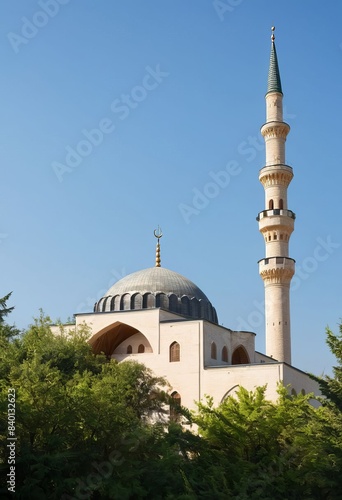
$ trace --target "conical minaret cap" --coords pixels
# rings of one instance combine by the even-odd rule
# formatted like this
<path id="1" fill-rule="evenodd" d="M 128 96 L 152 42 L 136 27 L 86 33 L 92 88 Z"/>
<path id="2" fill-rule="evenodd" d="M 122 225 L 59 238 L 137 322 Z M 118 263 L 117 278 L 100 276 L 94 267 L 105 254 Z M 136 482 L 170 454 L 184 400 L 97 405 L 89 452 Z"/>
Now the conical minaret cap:
<path id="1" fill-rule="evenodd" d="M 267 93 L 273 92 L 277 92 L 282 93 L 282 89 L 279 69 L 277 56 L 275 44 L 274 39 L 275 41 L 274 32 L 274 27 L 272 27 L 272 36 L 271 38 L 272 40 L 270 58 L 270 62 L 268 76 L 268 82 Z"/>

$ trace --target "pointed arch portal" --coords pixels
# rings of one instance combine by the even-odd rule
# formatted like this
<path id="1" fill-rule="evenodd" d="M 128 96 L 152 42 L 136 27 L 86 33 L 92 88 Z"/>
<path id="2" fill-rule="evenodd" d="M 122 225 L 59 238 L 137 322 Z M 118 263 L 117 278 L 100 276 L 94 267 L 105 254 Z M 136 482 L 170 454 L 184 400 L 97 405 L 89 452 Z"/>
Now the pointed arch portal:
<path id="1" fill-rule="evenodd" d="M 88 342 L 91 346 L 94 353 L 97 354 L 103 352 L 107 356 L 111 356 L 112 354 L 119 345 L 130 337 L 138 333 L 142 333 L 139 330 L 127 324 L 118 321 L 101 330 L 90 338 Z M 150 345 L 146 338 L 146 343 L 149 347 Z"/>
<path id="2" fill-rule="evenodd" d="M 245 348 L 241 345 L 235 349 L 232 356 L 232 363 L 233 365 L 242 364 L 249 364 L 250 362 L 248 354 Z"/>

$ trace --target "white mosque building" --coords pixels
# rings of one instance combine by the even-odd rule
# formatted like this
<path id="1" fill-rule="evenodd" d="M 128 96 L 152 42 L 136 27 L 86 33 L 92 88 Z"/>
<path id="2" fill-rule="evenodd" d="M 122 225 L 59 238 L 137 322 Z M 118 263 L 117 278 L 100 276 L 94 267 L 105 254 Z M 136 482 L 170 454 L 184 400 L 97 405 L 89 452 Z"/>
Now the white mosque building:
<path id="1" fill-rule="evenodd" d="M 266 147 L 266 163 L 259 173 L 259 179 L 265 189 L 265 208 L 258 215 L 259 229 L 265 240 L 265 258 L 259 261 L 259 272 L 265 287 L 266 355 L 255 351 L 255 333 L 247 331 L 234 331 L 219 325 L 216 310 L 204 292 L 188 279 L 175 272 L 161 267 L 160 248 L 161 232 L 155 232 L 158 241 L 155 267 L 141 270 L 127 276 L 115 283 L 95 305 L 92 313 L 75 314 L 76 326 L 86 323 L 90 328 L 91 334 L 89 341 L 95 353 L 102 352 L 120 362 L 127 360 L 136 360 L 146 365 L 158 376 L 164 376 L 171 385 L 170 394 L 183 405 L 191 409 L 206 395 L 212 396 L 216 404 L 235 392 L 240 385 L 251 391 L 258 386 L 267 384 L 266 396 L 272 400 L 277 399 L 277 383 L 281 382 L 293 392 L 318 392 L 317 384 L 305 373 L 291 365 L 290 304 L 289 293 L 291 279 L 295 271 L 295 261 L 288 255 L 289 240 L 294 227 L 295 214 L 288 208 L 287 189 L 293 177 L 293 170 L 285 162 L 285 141 L 291 127 L 283 121 L 282 89 L 273 33 L 266 99 L 266 122 L 261 128 Z"/>

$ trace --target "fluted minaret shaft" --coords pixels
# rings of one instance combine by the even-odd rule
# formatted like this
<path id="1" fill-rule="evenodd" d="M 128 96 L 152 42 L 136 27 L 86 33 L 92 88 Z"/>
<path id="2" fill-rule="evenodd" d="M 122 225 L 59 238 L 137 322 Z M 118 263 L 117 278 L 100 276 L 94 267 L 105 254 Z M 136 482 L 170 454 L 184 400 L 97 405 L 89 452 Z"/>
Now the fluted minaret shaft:
<path id="1" fill-rule="evenodd" d="M 289 240 L 294 227 L 295 214 L 288 209 L 287 190 L 293 176 L 292 168 L 286 165 L 285 154 L 285 144 L 290 128 L 283 120 L 283 97 L 276 51 L 274 40 L 274 35 L 272 35 L 271 53 L 268 80 L 268 91 L 266 95 L 266 121 L 260 130 L 265 140 L 266 156 L 266 165 L 260 170 L 259 179 L 265 189 L 265 209 L 258 214 L 259 229 L 265 240 L 266 258 L 259 261 L 259 272 L 264 282 L 265 294 L 266 354 L 277 360 L 291 364 L 290 302 L 290 282 L 294 273 L 294 260 L 289 257 Z"/>

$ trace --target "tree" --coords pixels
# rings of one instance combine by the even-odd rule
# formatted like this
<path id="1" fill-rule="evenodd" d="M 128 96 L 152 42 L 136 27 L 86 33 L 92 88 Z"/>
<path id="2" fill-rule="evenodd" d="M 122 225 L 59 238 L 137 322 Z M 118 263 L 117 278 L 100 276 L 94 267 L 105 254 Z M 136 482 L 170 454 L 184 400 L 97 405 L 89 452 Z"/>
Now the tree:
<path id="1" fill-rule="evenodd" d="M 324 377 L 321 385 L 324 396 L 319 409 L 311 405 L 311 395 L 290 396 L 287 388 L 279 386 L 277 402 L 271 402 L 265 398 L 265 386 L 250 392 L 241 387 L 234 397 L 229 397 L 216 407 L 210 397 L 199 403 L 197 411 L 192 413 L 177 404 L 178 419 L 168 423 L 164 421 L 165 405 L 171 402 L 164 392 L 167 383 L 139 363 L 127 361 L 123 363 L 108 360 L 104 355 L 94 355 L 88 342 L 89 332 L 86 326 L 67 331 L 62 328 L 59 335 L 54 335 L 50 328 L 50 319 L 41 314 L 25 334 L 16 339 L 0 338 L 0 458 L 2 471 L 8 471 L 7 426 L 8 387 L 14 388 L 16 395 L 16 453 L 16 497 L 20 499 L 144 499 L 193 500 L 197 499 L 282 500 L 340 500 L 342 453 L 340 396 L 341 380 L 341 339 L 329 332 L 328 343 L 338 359 L 339 367 L 334 369 L 335 377 Z M 197 433 L 183 425 L 184 421 L 196 425 Z"/>
<path id="2" fill-rule="evenodd" d="M 319 398 L 322 407 L 318 413 L 319 419 L 318 432 L 325 437 L 321 453 L 330 457 L 334 465 L 328 469 L 324 471 L 333 487 L 340 492 L 342 491 L 342 388 L 342 322 L 339 326 L 339 334 L 335 335 L 327 326 L 326 331 L 326 341 L 331 351 L 336 356 L 337 365 L 333 367 L 333 377 L 327 375 L 320 377 L 312 375 L 310 376 L 318 382 L 323 397 Z"/>
<path id="3" fill-rule="evenodd" d="M 1 342 L 4 341 L 10 340 L 18 336 L 20 332 L 15 326 L 11 326 L 5 323 L 5 319 L 14 309 L 14 307 L 7 307 L 7 301 L 10 299 L 12 292 L 11 292 L 6 295 L 0 299 L 0 349 L 1 347 Z"/>
<path id="4" fill-rule="evenodd" d="M 194 421 L 199 427 L 199 431 L 203 439 L 201 446 L 203 450 L 196 459 L 197 463 L 193 468 L 201 471 L 201 476 L 189 477 L 190 483 L 194 485 L 196 493 L 204 497 L 214 491 L 215 498 L 261 499 L 265 500 L 284 499 L 338 499 L 338 467 L 335 462 L 336 456 L 325 454 L 328 429 L 321 424 L 327 416 L 324 409 L 315 409 L 310 403 L 311 395 L 290 396 L 286 387 L 278 386 L 279 399 L 274 403 L 265 399 L 265 387 L 259 387 L 253 392 L 240 388 L 236 396 L 227 398 L 215 409 L 211 398 L 198 405 L 198 411 L 194 416 Z"/>
<path id="5" fill-rule="evenodd" d="M 17 461 L 16 466 L 17 498 L 56 498 L 78 491 L 82 498 L 96 498 L 96 492 L 116 489 L 120 498 L 128 498 L 136 489 L 137 495 L 143 487 L 142 468 L 146 473 L 148 460 L 131 470 L 131 464 L 137 461 L 136 456 L 144 457 L 148 451 L 152 454 L 153 443 L 160 442 L 161 431 L 149 423 L 149 416 L 163 413 L 165 380 L 156 377 L 143 365 L 133 362 L 118 363 L 113 360 L 109 362 L 104 355 L 94 355 L 86 339 L 90 334 L 85 328 L 54 335 L 49 328 L 50 320 L 42 314 L 23 336 L 12 343 L 8 342 L 0 353 L 1 389 L 1 461 L 6 471 L 8 452 L 6 438 L 8 387 L 14 388 L 16 395 L 16 441 Z M 159 453 L 155 447 L 155 457 Z"/>
<path id="6" fill-rule="evenodd" d="M 14 307 L 7 307 L 7 302 L 11 296 L 12 294 L 12 292 L 11 292 L 4 296 L 5 297 L 0 298 L 0 323 L 3 323 L 5 318 L 9 313 L 13 311 Z"/>
<path id="7" fill-rule="evenodd" d="M 335 355 L 337 362 L 337 366 L 333 367 L 333 371 L 334 377 L 327 376 L 319 377 L 312 375 L 310 376 L 318 382 L 321 391 L 325 398 L 321 400 L 322 404 L 327 406 L 334 407 L 337 411 L 342 412 L 342 322 L 339 326 L 339 335 L 334 335 L 332 331 L 327 326 L 326 331 L 327 338 L 326 341 L 331 351 Z"/>

